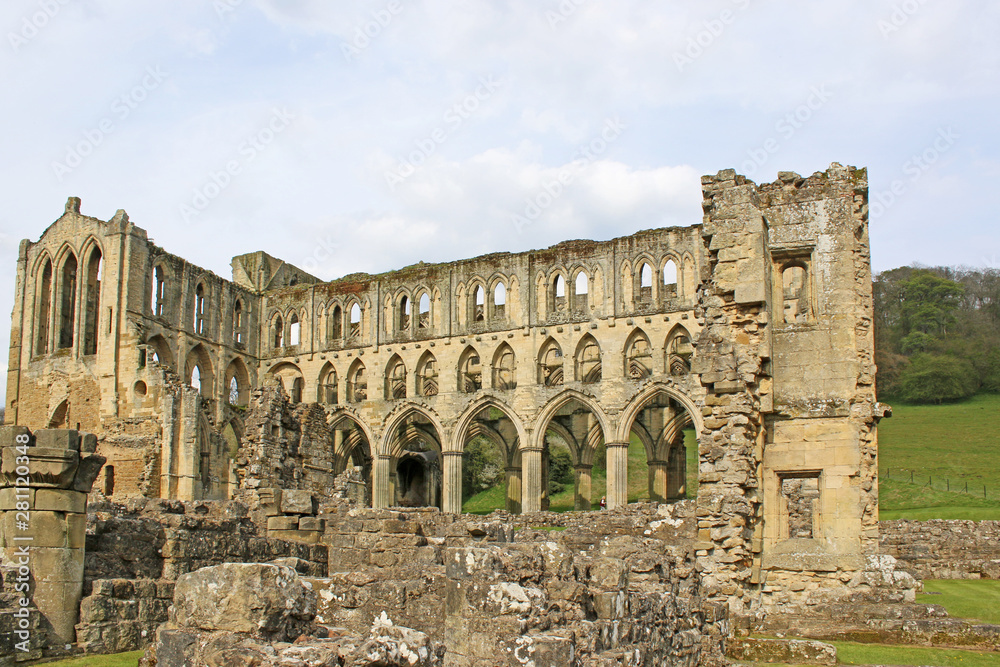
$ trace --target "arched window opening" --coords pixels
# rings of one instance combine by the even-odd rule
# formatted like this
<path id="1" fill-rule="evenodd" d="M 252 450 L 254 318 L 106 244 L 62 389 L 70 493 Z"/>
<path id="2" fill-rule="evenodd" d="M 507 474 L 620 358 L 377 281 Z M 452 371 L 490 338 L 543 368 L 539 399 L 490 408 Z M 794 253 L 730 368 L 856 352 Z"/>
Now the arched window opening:
<path id="1" fill-rule="evenodd" d="M 435 357 L 429 352 L 425 354 L 418 367 L 417 376 L 417 395 L 429 397 L 438 395 L 439 391 L 438 371 L 437 364 Z"/>
<path id="2" fill-rule="evenodd" d="M 672 336 L 667 347 L 667 361 L 669 374 L 673 376 L 683 376 L 690 374 L 690 359 L 693 353 L 693 348 L 690 338 L 685 330 L 676 333 Z"/>
<path id="3" fill-rule="evenodd" d="M 159 317 L 165 316 L 165 293 L 166 281 L 163 267 L 158 265 L 154 268 L 153 275 L 153 289 L 151 306 L 152 314 Z"/>
<path id="4" fill-rule="evenodd" d="M 493 372 L 493 388 L 501 390 L 512 390 L 516 388 L 516 357 L 511 347 L 505 343 L 500 348 L 497 352 L 495 358 Z"/>
<path id="5" fill-rule="evenodd" d="M 235 376 L 230 379 L 228 398 L 228 403 L 233 406 L 239 405 L 240 399 L 240 392 L 238 383 Z"/>
<path id="6" fill-rule="evenodd" d="M 290 400 L 294 403 L 301 403 L 304 389 L 304 381 L 302 377 L 295 377 L 292 384 Z"/>
<path id="7" fill-rule="evenodd" d="M 360 337 L 361 329 L 361 322 L 362 314 L 360 306 L 358 303 L 354 303 L 350 310 L 350 337 L 352 340 Z"/>
<path id="8" fill-rule="evenodd" d="M 586 272 L 582 271 L 577 274 L 574 286 L 574 300 L 573 307 L 574 311 L 579 312 L 586 313 L 588 309 L 589 278 Z"/>
<path id="9" fill-rule="evenodd" d="M 504 283 L 498 282 L 494 288 L 493 303 L 494 307 L 493 314 L 493 319 L 500 320 L 504 320 L 506 317 L 505 311 L 506 299 L 506 287 Z"/>
<path id="10" fill-rule="evenodd" d="M 61 297 L 59 349 L 72 347 L 74 338 L 77 268 L 77 259 L 71 252 L 64 261 L 61 280 L 61 288 L 60 293 Z"/>
<path id="11" fill-rule="evenodd" d="M 201 371 L 200 366 L 196 365 L 193 368 L 191 375 L 189 379 L 189 386 L 201 392 Z"/>
<path id="12" fill-rule="evenodd" d="M 579 346 L 576 359 L 578 380 L 585 383 L 594 383 L 599 382 L 602 378 L 601 354 L 600 348 L 597 342 L 593 337 L 588 335 L 581 342 Z"/>
<path id="13" fill-rule="evenodd" d="M 328 339 L 333 340 L 338 340 L 343 338 L 343 312 L 340 306 L 335 305 L 330 316 L 328 327 Z"/>
<path id="14" fill-rule="evenodd" d="M 466 393 L 474 393 L 482 388 L 482 370 L 481 361 L 478 353 L 471 347 L 465 351 L 460 359 L 459 368 L 459 390 Z"/>
<path id="15" fill-rule="evenodd" d="M 386 400 L 396 400 L 406 398 L 406 369 L 404 363 L 398 356 L 394 356 L 387 365 L 385 381 L 385 396 Z"/>
<path id="16" fill-rule="evenodd" d="M 99 328 L 100 290 L 103 264 L 101 251 L 96 246 L 92 251 L 87 267 L 87 280 L 84 298 L 84 355 L 90 355 L 96 354 Z"/>
<path id="17" fill-rule="evenodd" d="M 278 348 L 282 347 L 284 343 L 283 339 L 284 335 L 282 317 L 279 315 L 275 317 L 272 333 L 273 348 Z"/>
<path id="18" fill-rule="evenodd" d="M 640 301 L 647 303 L 652 300 L 652 270 L 649 264 L 644 262 L 640 268 Z"/>
<path id="19" fill-rule="evenodd" d="M 552 289 L 552 306 L 554 312 L 564 312 L 566 309 L 566 285 L 565 280 L 561 274 L 557 274 L 553 280 Z"/>
<path id="20" fill-rule="evenodd" d="M 474 308 L 474 315 L 473 320 L 476 322 L 480 322 L 484 321 L 485 317 L 484 307 L 485 303 L 485 294 L 482 285 L 477 285 L 474 294 L 474 299 L 475 303 Z"/>
<path id="21" fill-rule="evenodd" d="M 366 368 L 360 361 L 356 361 L 348 375 L 347 390 L 348 395 L 347 398 L 350 402 L 357 403 L 367 400 L 367 385 Z"/>
<path id="22" fill-rule="evenodd" d="M 411 319 L 411 306 L 409 298 L 407 296 L 403 295 L 400 300 L 399 307 L 399 321 L 398 330 L 401 332 L 405 332 L 409 331 Z"/>
<path id="23" fill-rule="evenodd" d="M 671 259 L 665 264 L 663 272 L 664 298 L 675 298 L 679 296 L 678 281 L 678 273 L 676 263 Z"/>
<path id="24" fill-rule="evenodd" d="M 806 268 L 797 262 L 786 266 L 782 272 L 783 315 L 785 323 L 799 323 L 809 321 L 811 315 L 808 285 L 808 276 Z"/>
<path id="25" fill-rule="evenodd" d="M 293 346 L 300 344 L 301 325 L 297 316 L 297 314 L 293 313 L 289 321 L 289 337 L 288 344 Z"/>
<path id="26" fill-rule="evenodd" d="M 198 284 L 195 291 L 194 324 L 194 332 L 199 335 L 204 335 L 205 331 L 205 291 L 202 284 Z"/>
<path id="27" fill-rule="evenodd" d="M 652 350 L 648 339 L 643 332 L 639 331 L 632 335 L 631 341 L 627 347 L 626 374 L 628 378 L 636 380 L 642 380 L 651 376 L 652 372 Z"/>
<path id="28" fill-rule="evenodd" d="M 106 497 L 110 497 L 114 494 L 115 480 L 115 473 L 114 466 L 109 465 L 104 467 L 104 477 L 103 492 Z"/>
<path id="29" fill-rule="evenodd" d="M 418 328 L 423 329 L 429 328 L 431 324 L 430 301 L 430 296 L 426 293 L 424 293 L 420 296 L 418 305 L 419 309 Z"/>
<path id="30" fill-rule="evenodd" d="M 243 329 L 243 309 L 241 300 L 237 299 L 233 312 L 233 340 L 236 346 L 241 346 L 244 344 Z"/>
<path id="31" fill-rule="evenodd" d="M 321 373 L 319 378 L 318 389 L 318 401 L 323 404 L 334 405 L 338 403 L 338 398 L 337 375 L 335 369 L 328 364 Z"/>
<path id="32" fill-rule="evenodd" d="M 564 381 L 563 358 L 562 350 L 554 340 L 550 339 L 543 347 L 539 356 L 539 382 L 547 386 L 555 386 L 562 385 Z"/>
<path id="33" fill-rule="evenodd" d="M 52 273 L 52 263 L 47 258 L 42 272 L 39 287 L 37 313 L 37 318 L 35 354 L 40 356 L 49 352 L 49 326 L 51 303 Z"/>

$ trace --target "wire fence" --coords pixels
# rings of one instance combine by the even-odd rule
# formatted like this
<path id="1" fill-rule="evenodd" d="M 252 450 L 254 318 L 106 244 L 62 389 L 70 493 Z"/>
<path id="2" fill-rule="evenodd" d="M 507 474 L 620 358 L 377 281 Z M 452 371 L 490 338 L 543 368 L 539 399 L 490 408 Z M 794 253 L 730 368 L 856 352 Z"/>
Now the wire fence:
<path id="1" fill-rule="evenodd" d="M 995 491 L 989 492 L 986 483 L 974 482 L 967 480 L 954 480 L 942 475 L 934 475 L 928 472 L 902 468 L 887 468 L 880 475 L 880 479 L 887 479 L 905 482 L 931 488 L 935 490 L 966 494 L 984 498 L 999 499 Z"/>

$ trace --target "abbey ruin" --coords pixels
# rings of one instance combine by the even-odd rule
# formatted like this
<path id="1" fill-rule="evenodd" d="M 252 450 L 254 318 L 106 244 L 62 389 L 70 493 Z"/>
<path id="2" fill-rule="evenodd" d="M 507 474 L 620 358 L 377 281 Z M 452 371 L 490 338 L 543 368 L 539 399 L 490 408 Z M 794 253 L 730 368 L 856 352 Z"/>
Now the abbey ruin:
<path id="1" fill-rule="evenodd" d="M 734 629 L 818 601 L 846 601 L 866 589 L 905 599 L 907 582 L 872 565 L 879 550 L 876 426 L 887 410 L 875 400 L 866 171 L 836 164 L 807 178 L 783 171 L 775 183 L 757 185 L 728 169 L 702 179 L 704 220 L 689 227 L 648 230 L 608 241 L 568 241 L 546 249 L 411 266 L 379 275 L 354 274 L 326 283 L 262 251 L 233 258 L 229 281 L 160 249 L 120 210 L 108 222 L 82 214 L 79 198 L 35 241 L 20 243 L 6 399 L 6 449 L 20 437 L 107 460 L 94 477 L 78 593 L 58 636 L 96 650 L 145 645 L 117 639 L 88 600 L 165 599 L 161 583 L 206 565 L 293 557 L 332 590 L 324 618 L 360 631 L 386 613 L 446 645 L 445 664 L 509 664 L 497 658 L 475 658 L 474 642 L 537 642 L 536 664 L 557 664 L 571 653 L 580 664 L 708 664 Z M 486 438 L 503 455 L 505 510 L 487 518 L 462 516 L 463 451 L 473 438 Z M 550 452 L 558 444 L 571 452 L 576 513 L 548 513 Z M 491 628 L 457 597 L 466 579 L 493 591 L 494 613 L 523 619 Z M 641 445 L 649 475 L 642 503 L 628 504 L 629 443 Z M 150 530 L 160 550 L 105 563 L 121 536 Z M 688 496 L 684 428 L 697 435 L 697 491 Z M 596 452 L 605 451 L 607 512 L 590 513 L 605 492 L 592 486 Z M 448 592 L 418 592 L 412 567 L 435 572 Z M 404 601 L 423 595 L 442 605 L 443 626 Z M 394 581 L 408 582 L 401 602 L 362 591 Z M 542 598 L 564 610 L 543 624 L 528 622 Z M 647 656 L 630 662 L 596 662 L 600 656 L 625 647 Z M 2 537 L 8 564 L 13 560 L 16 528 L 5 521 Z M 153 614 L 145 644 L 165 617 L 169 595 Z M 199 535 L 215 535 L 218 553 L 198 552 Z M 4 450 L 3 480 L 11 488 L 17 475 Z M 531 533 L 545 526 L 567 528 L 563 533 Z M 544 565 L 510 565 L 515 555 Z M 639 631 L 645 622 L 669 631 Z M 247 536 L 241 547 L 226 532 Z"/>

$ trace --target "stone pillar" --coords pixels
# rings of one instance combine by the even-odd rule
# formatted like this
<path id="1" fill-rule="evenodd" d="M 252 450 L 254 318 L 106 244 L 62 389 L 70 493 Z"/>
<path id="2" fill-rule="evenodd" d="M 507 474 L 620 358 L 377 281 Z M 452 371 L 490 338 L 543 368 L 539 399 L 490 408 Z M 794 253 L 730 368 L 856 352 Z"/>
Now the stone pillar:
<path id="1" fill-rule="evenodd" d="M 509 467 L 505 469 L 506 475 L 506 511 L 513 513 L 520 513 L 522 510 L 521 504 L 522 492 L 522 471 L 520 467 Z"/>
<path id="2" fill-rule="evenodd" d="M 87 495 L 106 459 L 96 454 L 97 436 L 61 429 L 39 430 L 33 437 L 26 427 L 2 426 L 0 431 L 0 511 L 3 515 L 0 525 L 0 541 L 6 563 L 29 567 L 33 584 L 31 596 L 34 606 L 50 627 L 48 645 L 75 644 L 75 631 L 83 587 Z"/>
<path id="3" fill-rule="evenodd" d="M 442 453 L 443 457 L 443 498 L 442 511 L 444 512 L 460 514 L 462 509 L 462 452 L 447 451 Z"/>
<path id="4" fill-rule="evenodd" d="M 628 482 L 627 463 L 629 442 L 608 442 L 606 446 L 607 462 L 607 501 L 608 509 L 616 509 L 627 505 Z"/>
<path id="5" fill-rule="evenodd" d="M 674 500 L 684 498 L 686 494 L 686 478 L 687 474 L 686 467 L 687 459 L 687 452 L 682 438 L 679 443 L 675 443 L 671 450 L 669 455 L 667 481 L 667 500 Z"/>
<path id="6" fill-rule="evenodd" d="M 667 498 L 668 488 L 668 465 L 665 461 L 648 461 L 649 489 L 650 500 L 657 502 L 664 502 Z"/>
<path id="7" fill-rule="evenodd" d="M 522 490 L 522 510 L 525 514 L 541 511 L 542 489 L 542 448 L 537 448 L 522 450 L 522 469 L 523 473 Z"/>
<path id="8" fill-rule="evenodd" d="M 592 510 L 592 465 L 578 465 L 574 467 L 575 476 L 574 483 L 575 496 L 574 509 L 580 511 L 588 511 Z"/>
<path id="9" fill-rule="evenodd" d="M 393 495 L 393 490 L 390 478 L 392 459 L 390 456 L 380 454 L 375 456 L 373 471 L 372 507 L 376 509 L 382 509 L 391 506 L 394 500 Z"/>

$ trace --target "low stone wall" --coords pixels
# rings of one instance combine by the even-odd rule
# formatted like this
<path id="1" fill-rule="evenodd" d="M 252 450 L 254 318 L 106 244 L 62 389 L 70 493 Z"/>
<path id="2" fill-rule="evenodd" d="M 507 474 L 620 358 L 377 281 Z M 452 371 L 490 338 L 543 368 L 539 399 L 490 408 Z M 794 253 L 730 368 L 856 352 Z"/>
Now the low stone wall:
<path id="1" fill-rule="evenodd" d="M 167 620 L 169 607 L 174 594 L 174 582 L 165 580 L 137 579 L 105 579 L 91 582 L 91 594 L 83 598 L 80 611 L 81 621 L 77 626 L 77 644 L 87 653 L 115 653 L 135 650 L 151 642 L 158 626 Z"/>
<path id="2" fill-rule="evenodd" d="M 927 521 L 894 520 L 880 522 L 880 553 L 894 556 L 898 561 L 900 567 L 920 579 L 953 579 L 1000 578 L 1000 521 L 931 520 Z"/>

